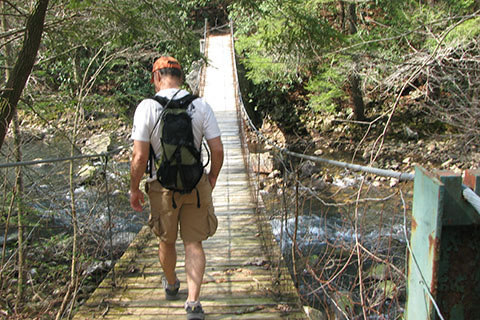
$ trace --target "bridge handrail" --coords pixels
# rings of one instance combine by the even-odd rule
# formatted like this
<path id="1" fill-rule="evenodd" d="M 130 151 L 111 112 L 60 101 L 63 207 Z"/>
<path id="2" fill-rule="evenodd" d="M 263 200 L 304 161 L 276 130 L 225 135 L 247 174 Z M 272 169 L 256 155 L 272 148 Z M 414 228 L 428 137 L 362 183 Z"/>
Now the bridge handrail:
<path id="1" fill-rule="evenodd" d="M 462 190 L 463 188 L 462 194 L 465 200 L 480 214 L 480 197 L 471 189 L 464 185 L 462 185 Z"/>
<path id="2" fill-rule="evenodd" d="M 260 139 L 280 152 L 295 157 L 321 163 L 325 163 L 339 167 L 350 169 L 354 171 L 360 171 L 386 177 L 395 178 L 401 181 L 410 181 L 414 180 L 415 175 L 411 173 L 389 170 L 368 166 L 359 165 L 325 158 L 297 153 L 277 145 L 262 134 L 256 127 L 248 114 L 244 105 L 239 83 L 238 78 L 238 74 L 236 65 L 235 42 L 233 27 L 233 19 L 230 22 L 230 29 L 232 42 L 234 75 L 236 86 L 238 101 L 242 114 L 248 125 L 251 129 Z M 462 184 L 464 198 L 480 215 L 480 196 L 468 187 Z"/>

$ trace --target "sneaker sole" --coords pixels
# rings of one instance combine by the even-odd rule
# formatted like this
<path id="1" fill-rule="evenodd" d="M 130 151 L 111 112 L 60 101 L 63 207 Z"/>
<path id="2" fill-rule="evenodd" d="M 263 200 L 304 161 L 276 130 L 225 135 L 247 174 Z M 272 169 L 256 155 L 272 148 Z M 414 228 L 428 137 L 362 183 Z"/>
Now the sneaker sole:
<path id="1" fill-rule="evenodd" d="M 179 300 L 180 298 L 178 294 L 174 296 L 171 296 L 166 294 L 166 300 L 170 301 Z"/>

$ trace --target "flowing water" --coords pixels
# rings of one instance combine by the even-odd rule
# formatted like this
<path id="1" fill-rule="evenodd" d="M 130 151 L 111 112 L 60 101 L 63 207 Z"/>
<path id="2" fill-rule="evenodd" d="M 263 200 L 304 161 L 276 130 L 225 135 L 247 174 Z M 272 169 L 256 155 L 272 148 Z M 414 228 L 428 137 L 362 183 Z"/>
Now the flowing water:
<path id="1" fill-rule="evenodd" d="M 74 190 L 75 208 L 81 232 L 95 235 L 107 241 L 110 236 L 110 225 L 114 246 L 119 246 L 123 248 L 127 245 L 146 222 L 146 213 L 133 213 L 129 205 L 128 195 L 129 185 L 129 161 L 118 161 L 110 159 L 106 168 L 105 159 L 99 158 L 90 159 L 74 160 Z M 41 230 L 42 226 L 64 227 L 66 231 L 71 228 L 72 222 L 71 214 L 72 210 L 69 180 L 69 161 L 62 161 L 32 165 L 22 167 L 24 191 L 22 200 L 30 215 L 28 224 Z M 69 157 L 70 149 L 68 142 L 64 139 L 56 139 L 48 143 L 41 141 L 34 141 L 24 146 L 22 150 L 24 161 L 51 159 Z M 8 191 L 13 188 L 15 173 L 15 168 L 0 169 L 1 181 L 7 184 L 4 189 Z M 2 156 L 1 162 L 14 162 Z M 7 140 L 6 150 L 9 145 Z M 75 153 L 80 156 L 80 151 Z"/>
<path id="2" fill-rule="evenodd" d="M 363 180 L 361 175 L 336 168 L 317 168 L 317 174 L 301 178 L 297 187 L 293 179 L 288 180 L 264 181 L 265 185 L 273 186 L 261 191 L 273 232 L 302 295 L 306 302 L 319 309 L 329 309 L 339 317 L 354 319 L 358 317 L 363 318 L 361 296 L 363 295 L 364 305 L 369 307 L 367 314 L 369 319 L 396 319 L 402 315 L 405 296 L 405 265 L 406 241 L 409 231 L 408 205 L 411 200 L 411 185 L 390 186 L 390 179 L 379 183 L 380 179 Z M 320 185 L 311 182 L 315 180 L 324 180 Z M 315 196 L 312 192 L 312 185 L 316 186 Z M 403 206 L 402 196 L 406 204 L 407 208 Z"/>

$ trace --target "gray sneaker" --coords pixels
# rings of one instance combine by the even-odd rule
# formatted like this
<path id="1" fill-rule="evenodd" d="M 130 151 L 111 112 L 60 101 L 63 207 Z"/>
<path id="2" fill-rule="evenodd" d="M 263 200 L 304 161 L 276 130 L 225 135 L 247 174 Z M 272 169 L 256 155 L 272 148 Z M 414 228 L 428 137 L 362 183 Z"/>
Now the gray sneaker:
<path id="1" fill-rule="evenodd" d="M 176 279 L 176 281 L 174 285 L 169 285 L 165 277 L 163 277 L 162 279 L 162 283 L 164 290 L 165 288 L 166 300 L 179 300 L 178 293 L 180 287 L 180 283 L 179 279 Z"/>
<path id="2" fill-rule="evenodd" d="M 199 301 L 193 302 L 188 302 L 188 300 L 185 304 L 185 309 L 187 313 L 187 320 L 203 320 L 205 317 L 201 304 Z"/>

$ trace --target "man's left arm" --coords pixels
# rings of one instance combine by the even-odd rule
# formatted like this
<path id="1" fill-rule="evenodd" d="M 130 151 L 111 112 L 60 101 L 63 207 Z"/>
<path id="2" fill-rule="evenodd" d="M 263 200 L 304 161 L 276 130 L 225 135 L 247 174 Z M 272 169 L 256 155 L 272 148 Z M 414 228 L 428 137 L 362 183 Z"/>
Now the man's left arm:
<path id="1" fill-rule="evenodd" d="M 211 153 L 211 162 L 210 171 L 208 174 L 208 178 L 213 190 L 214 186 L 215 187 L 217 179 L 223 164 L 224 156 L 223 145 L 220 136 L 206 141 L 210 149 Z"/>
<path id="2" fill-rule="evenodd" d="M 150 148 L 149 147 L 149 142 L 134 140 L 133 146 L 133 150 L 131 162 L 130 175 L 130 203 L 132 208 L 136 211 L 141 212 L 142 210 L 142 206 L 145 201 L 143 194 L 139 188 L 140 182 L 145 172 L 148 160 Z"/>

